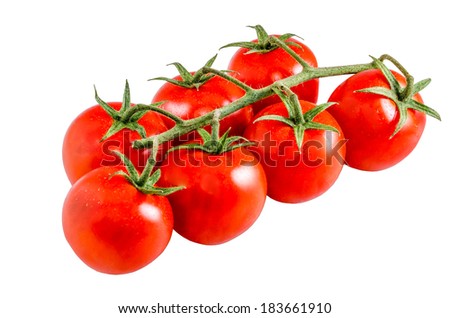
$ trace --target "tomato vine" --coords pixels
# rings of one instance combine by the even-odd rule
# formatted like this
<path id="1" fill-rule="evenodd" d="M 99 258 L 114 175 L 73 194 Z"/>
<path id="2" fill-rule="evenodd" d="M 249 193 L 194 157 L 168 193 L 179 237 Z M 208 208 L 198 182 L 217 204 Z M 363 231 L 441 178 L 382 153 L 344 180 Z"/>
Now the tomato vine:
<path id="1" fill-rule="evenodd" d="M 311 50 L 295 39 L 295 34 L 270 35 L 259 25 L 254 26 L 258 38 L 250 42 L 234 42 L 222 47 L 240 47 L 229 64 L 230 71 L 213 68 L 217 55 L 211 58 L 197 72 L 191 72 L 178 62 L 170 64 L 177 68 L 179 75 L 174 78 L 158 77 L 150 79 L 166 81 L 149 104 L 131 104 L 129 84 L 126 80 L 122 102 L 105 102 L 94 87 L 97 104 L 77 117 L 67 131 L 63 146 L 63 159 L 67 175 L 73 185 L 66 198 L 63 208 L 63 228 L 67 240 L 77 255 L 88 265 L 101 272 L 119 274 L 134 271 L 152 262 L 166 247 L 174 230 L 187 239 L 197 243 L 209 245 L 222 244 L 242 234 L 256 221 L 264 207 L 266 196 L 283 203 L 299 203 L 313 199 L 328 190 L 338 178 L 344 164 L 358 169 L 375 171 L 390 167 L 406 157 L 416 145 L 424 128 L 426 115 L 441 120 L 439 113 L 424 104 L 419 94 L 432 80 L 426 79 L 415 83 L 414 78 L 399 61 L 387 54 L 360 64 L 319 67 Z M 318 78 L 352 75 L 334 90 L 327 103 L 317 104 Z M 392 63 L 402 74 L 389 69 L 385 61 Z M 247 76 L 237 76 L 239 70 Z"/>
<path id="2" fill-rule="evenodd" d="M 377 68 L 374 62 L 369 63 L 329 67 L 306 68 L 300 73 L 284 79 L 279 80 L 268 86 L 258 89 L 254 89 L 233 78 L 232 81 L 245 89 L 245 95 L 231 103 L 221 108 L 219 120 L 255 102 L 275 94 L 276 87 L 291 87 L 312 79 L 342 75 L 354 74 L 365 70 Z M 182 120 L 177 118 L 175 126 L 168 130 L 160 134 L 150 137 L 133 141 L 133 147 L 138 148 L 150 148 L 157 137 L 160 144 L 174 139 L 190 132 L 211 124 L 213 120 L 215 111 L 212 111 L 202 116 L 187 120 Z M 209 67 L 203 67 L 200 71 L 204 73 L 213 73 L 226 79 L 230 79 L 230 76 L 225 72 Z M 160 112 L 159 107 L 153 105 L 137 104 L 136 107 Z"/>

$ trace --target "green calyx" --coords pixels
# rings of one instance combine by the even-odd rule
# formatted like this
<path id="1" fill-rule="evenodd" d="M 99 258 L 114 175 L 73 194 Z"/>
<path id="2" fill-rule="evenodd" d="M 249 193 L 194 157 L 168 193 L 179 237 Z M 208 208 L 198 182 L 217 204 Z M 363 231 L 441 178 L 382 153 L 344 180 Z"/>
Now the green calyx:
<path id="1" fill-rule="evenodd" d="M 356 92 L 372 93 L 386 97 L 393 101 L 397 106 L 399 113 L 399 119 L 394 131 L 390 138 L 394 137 L 402 128 L 405 124 L 408 116 L 407 111 L 409 109 L 413 109 L 424 113 L 441 121 L 441 118 L 437 111 L 413 99 L 413 96 L 425 88 L 431 81 L 431 79 L 426 79 L 414 84 L 414 79 L 398 61 L 388 55 L 384 55 L 378 59 L 371 56 L 373 60 L 374 66 L 382 72 L 389 84 L 390 88 L 380 87 L 374 87 L 358 90 Z M 391 61 L 403 74 L 406 78 L 407 83 L 406 87 L 402 87 L 393 74 L 383 62 L 386 59 Z"/>
<path id="2" fill-rule="evenodd" d="M 229 136 L 229 132 L 231 128 L 226 131 L 222 136 L 219 135 L 219 131 L 220 123 L 219 125 L 220 111 L 216 110 L 213 117 L 211 125 L 212 129 L 210 133 L 203 128 L 196 129 L 198 133 L 202 139 L 202 143 L 194 143 L 184 144 L 170 149 L 169 152 L 180 149 L 189 149 L 200 150 L 207 153 L 216 155 L 224 153 L 242 147 L 248 146 L 254 144 L 250 142 L 245 138 L 241 136 Z"/>
<path id="3" fill-rule="evenodd" d="M 162 80 L 168 82 L 172 84 L 186 88 L 192 88 L 199 89 L 199 87 L 215 76 L 215 74 L 205 73 L 203 71 L 204 68 L 211 68 L 215 60 L 216 60 L 217 54 L 207 61 L 207 63 L 202 68 L 193 74 L 186 69 L 181 63 L 175 62 L 167 65 L 174 65 L 177 69 L 181 78 L 180 80 L 175 79 L 166 77 L 157 77 L 148 80 Z"/>
<path id="4" fill-rule="evenodd" d="M 105 134 L 100 141 L 104 141 L 110 137 L 123 129 L 129 129 L 133 131 L 137 131 L 142 138 L 147 138 L 146 132 L 144 127 L 138 124 L 138 120 L 147 113 L 150 109 L 139 109 L 131 106 L 130 97 L 130 90 L 129 85 L 127 80 L 126 82 L 123 97 L 122 104 L 120 110 L 116 110 L 98 96 L 97 90 L 94 85 L 95 94 L 95 98 L 98 104 L 110 115 L 113 120 L 113 122 L 111 126 Z M 162 102 L 158 103 L 152 104 L 152 107 L 156 108 L 163 103 Z"/>
<path id="5" fill-rule="evenodd" d="M 335 127 L 328 125 L 315 122 L 313 120 L 316 116 L 336 103 L 328 103 L 320 104 L 303 114 L 302 107 L 297 95 L 291 91 L 288 87 L 280 86 L 274 86 L 273 89 L 276 94 L 281 98 L 288 112 L 288 117 L 284 117 L 279 115 L 268 115 L 262 116 L 256 119 L 254 122 L 266 120 L 277 120 L 289 126 L 293 129 L 298 149 L 301 151 L 305 131 L 309 129 L 324 130 L 332 131 L 338 133 L 340 132 Z"/>
<path id="6" fill-rule="evenodd" d="M 292 45 L 300 47 L 297 43 L 290 41 L 286 41 L 292 37 L 299 37 L 294 34 L 290 33 L 286 33 L 278 37 L 268 35 L 264 28 L 260 25 L 254 26 L 247 26 L 256 30 L 257 36 L 257 42 L 234 42 L 226 45 L 220 48 L 234 47 L 238 47 L 247 48 L 249 51 L 245 54 L 258 53 L 267 53 L 276 49 L 280 47 L 279 40 L 287 45 Z M 277 37 L 279 41 L 276 41 Z"/>
<path id="7" fill-rule="evenodd" d="M 121 159 L 125 166 L 127 172 L 122 171 L 118 171 L 115 175 L 121 175 L 137 189 L 141 192 L 145 194 L 157 195 L 166 196 L 171 194 L 177 191 L 184 189 L 184 187 L 174 187 L 162 188 L 155 185 L 161 177 L 161 173 L 160 168 L 153 172 L 156 161 L 155 159 L 158 146 L 156 144 L 152 149 L 154 155 L 148 160 L 144 169 L 141 174 L 137 171 L 132 162 L 122 153 L 117 151 L 112 152 Z"/>

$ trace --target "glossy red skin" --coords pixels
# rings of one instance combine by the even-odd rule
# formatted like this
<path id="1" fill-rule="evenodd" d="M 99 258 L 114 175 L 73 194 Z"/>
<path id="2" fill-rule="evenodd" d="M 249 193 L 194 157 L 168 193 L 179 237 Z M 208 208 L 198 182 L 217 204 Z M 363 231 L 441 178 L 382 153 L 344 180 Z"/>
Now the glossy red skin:
<path id="1" fill-rule="evenodd" d="M 348 139 L 346 161 L 349 166 L 362 170 L 375 171 L 386 169 L 393 166 L 401 161 L 410 154 L 417 144 L 425 127 L 426 115 L 416 110 L 407 109 L 408 118 L 404 126 L 395 136 L 391 138 L 399 119 L 398 107 L 390 99 L 375 94 L 356 92 L 361 89 L 379 86 L 389 88 L 389 84 L 380 70 L 368 70 L 354 75 L 350 77 L 337 87 L 328 100 L 339 103 L 327 109 L 339 123 L 345 135 Z M 403 76 L 393 71 L 401 85 L 405 87 L 405 80 Z M 413 98 L 417 101 L 423 103 L 421 96 L 417 93 Z"/>
<path id="2" fill-rule="evenodd" d="M 159 182 L 161 186 L 185 186 L 186 188 L 168 196 L 173 210 L 175 231 L 187 239 L 201 244 L 210 245 L 221 244 L 231 240 L 243 233 L 257 220 L 264 206 L 266 195 L 266 181 L 263 168 L 248 151 L 240 148 L 218 155 L 212 155 L 199 150 L 177 150 L 170 153 L 161 167 L 162 176 Z"/>
<path id="3" fill-rule="evenodd" d="M 122 164 L 120 159 L 110 151 L 116 150 L 126 155 L 133 163 L 138 170 L 142 170 L 146 163 L 150 153 L 148 149 L 143 149 L 137 150 L 132 147 L 132 141 L 143 138 L 136 131 L 132 131 L 128 129 L 124 129 L 115 134 L 104 141 L 100 142 L 101 139 L 112 125 L 113 120 L 98 104 L 89 108 L 83 112 L 72 122 L 67 131 L 63 143 L 63 161 L 65 170 L 69 180 L 73 184 L 81 177 L 88 172 L 102 166 L 118 166 Z M 147 135 L 150 136 L 164 132 L 167 128 L 158 114 L 153 112 L 149 112 L 138 121 L 146 130 Z M 121 108 L 122 102 L 110 102 L 109 105 L 117 110 Z"/>
<path id="4" fill-rule="evenodd" d="M 160 255 L 166 247 L 171 237 L 173 229 L 173 217 L 170 204 L 166 197 L 150 195 L 146 195 L 139 191 L 122 176 L 112 176 L 118 169 L 114 167 L 101 167 L 86 174 L 73 185 L 64 202 L 62 218 L 63 229 L 66 239 L 79 258 L 90 267 L 100 272 L 110 274 L 123 274 L 132 272 L 142 268 L 150 263 Z"/>
<path id="5" fill-rule="evenodd" d="M 298 150 L 293 129 L 285 123 L 272 120 L 262 120 L 249 125 L 244 133 L 244 137 L 257 144 L 249 148 L 258 157 L 266 172 L 268 187 L 268 196 L 277 201 L 288 203 L 298 203 L 307 201 L 315 198 L 327 191 L 336 181 L 342 169 L 345 158 L 345 141 L 342 132 L 339 134 L 329 131 L 310 129 L 305 131 L 301 154 Z M 254 119 L 267 115 L 279 115 L 284 117 L 288 116 L 285 105 L 281 102 L 263 109 Z M 328 113 L 324 111 L 315 117 L 314 122 L 330 125 L 341 131 L 338 122 Z M 305 101 L 300 102 L 304 113 L 316 105 Z M 332 155 L 332 149 L 336 149 L 336 155 Z M 327 138 L 329 139 L 327 147 Z"/>
<path id="6" fill-rule="evenodd" d="M 244 91 L 234 84 L 220 77 L 215 76 L 203 84 L 198 88 L 186 88 L 167 82 L 158 90 L 153 99 L 153 103 L 165 101 L 160 107 L 185 120 L 198 117 L 224 106 L 240 98 L 244 95 Z M 246 126 L 250 123 L 253 113 L 251 106 L 239 110 L 222 119 L 220 127 L 220 133 L 222 134 L 231 128 L 230 135 L 238 135 L 242 134 Z M 175 123 L 166 117 L 162 117 L 167 127 L 172 127 Z M 189 137 L 184 138 L 184 141 L 189 141 L 195 138 L 195 134 L 190 134 Z M 180 75 L 173 79 L 180 80 Z"/>
<path id="7" fill-rule="evenodd" d="M 253 88 L 261 88 L 269 85 L 278 80 L 300 73 L 303 69 L 301 65 L 290 56 L 287 52 L 280 48 L 274 50 L 267 53 L 254 53 L 248 54 L 249 49 L 243 48 L 239 48 L 229 63 L 228 69 L 236 72 L 231 74 Z M 313 79 L 291 88 L 299 97 L 299 99 L 309 101 L 313 103 L 317 102 L 319 86 L 319 79 Z M 309 47 L 294 38 L 289 38 L 288 42 L 294 42 L 301 46 L 288 45 L 292 49 L 310 65 L 314 67 L 319 66 L 315 56 Z M 279 97 L 274 95 L 253 104 L 254 115 L 264 108 L 280 101 Z"/>

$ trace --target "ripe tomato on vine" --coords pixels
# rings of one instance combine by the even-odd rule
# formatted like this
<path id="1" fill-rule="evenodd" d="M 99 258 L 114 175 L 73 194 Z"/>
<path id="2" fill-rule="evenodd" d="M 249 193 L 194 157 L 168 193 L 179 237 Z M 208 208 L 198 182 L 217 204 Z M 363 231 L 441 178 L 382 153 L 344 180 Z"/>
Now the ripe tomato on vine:
<path id="1" fill-rule="evenodd" d="M 67 130 L 64 138 L 62 150 L 64 168 L 69 179 L 72 184 L 88 172 L 103 166 L 121 166 L 121 160 L 112 152 L 115 150 L 125 154 L 139 170 L 143 169 L 149 157 L 149 149 L 134 149 L 133 141 L 164 132 L 167 128 L 160 115 L 154 112 L 133 112 L 136 106 L 130 102 L 130 89 L 127 81 L 124 92 L 123 102 L 104 102 L 95 92 L 98 104 L 87 109 L 74 119 Z"/>
<path id="2" fill-rule="evenodd" d="M 405 76 L 387 68 L 381 61 L 375 60 L 378 68 L 360 72 L 347 79 L 337 87 L 329 97 L 329 101 L 338 103 L 334 106 L 329 108 L 329 112 L 338 120 L 348 141 L 347 148 L 346 162 L 350 166 L 358 169 L 372 171 L 382 170 L 394 166 L 408 156 L 416 146 L 422 135 L 425 126 L 427 114 L 438 119 L 440 118 L 436 111 L 424 105 L 422 97 L 418 92 L 428 85 L 429 80 L 422 81 L 416 84 L 412 82 L 407 83 Z M 398 62 L 394 60 L 408 77 L 409 74 Z"/>
<path id="3" fill-rule="evenodd" d="M 294 93 L 289 90 L 287 96 L 283 97 L 284 101 L 267 107 L 257 114 L 254 122 L 247 127 L 244 136 L 250 141 L 254 143 L 249 149 L 257 154 L 258 158 L 265 170 L 268 182 L 268 196 L 277 201 L 289 203 L 296 203 L 303 202 L 313 199 L 326 192 L 335 182 L 340 174 L 345 161 L 345 140 L 339 123 L 325 110 L 333 104 L 316 105 L 305 101 L 299 101 Z"/>
<path id="4" fill-rule="evenodd" d="M 194 119 L 227 105 L 244 96 L 245 91 L 234 83 L 214 74 L 203 74 L 201 71 L 197 72 L 190 72 L 183 66 L 179 63 L 173 63 L 181 74 L 173 78 L 160 77 L 155 79 L 165 80 L 165 83 L 157 91 L 152 100 L 153 103 L 161 103 L 160 107 L 170 113 L 182 120 Z M 253 117 L 253 111 L 251 106 L 247 106 L 229 115 L 221 120 L 220 133 L 223 134 L 229 130 L 229 135 L 241 135 Z M 162 116 L 167 127 L 172 128 L 175 124 L 173 119 Z M 194 139 L 197 134 L 190 134 L 179 139 L 182 141 L 188 141 Z M 205 67 L 211 67 L 216 57 L 214 57 L 205 64 Z"/>
<path id="5" fill-rule="evenodd" d="M 269 36 L 267 32 L 259 25 L 252 27 L 256 30 L 258 38 L 250 42 L 237 42 L 226 45 L 225 47 L 240 47 L 232 57 L 227 68 L 232 71 L 236 78 L 255 89 L 258 89 L 270 85 L 279 80 L 301 73 L 303 69 L 302 65 L 294 56 L 300 57 L 307 64 L 312 67 L 318 67 L 317 60 L 313 52 L 308 46 L 296 39 L 294 34 L 286 33 L 288 34 Z M 315 78 L 301 83 L 292 87 L 291 90 L 296 93 L 299 99 L 315 103 L 317 102 L 319 90 L 319 79 Z M 253 103 L 253 108 L 255 115 L 264 108 L 280 101 L 276 94 Z M 273 42 L 274 37 L 285 43 L 286 46 L 293 51 L 289 52 L 278 44 Z"/>

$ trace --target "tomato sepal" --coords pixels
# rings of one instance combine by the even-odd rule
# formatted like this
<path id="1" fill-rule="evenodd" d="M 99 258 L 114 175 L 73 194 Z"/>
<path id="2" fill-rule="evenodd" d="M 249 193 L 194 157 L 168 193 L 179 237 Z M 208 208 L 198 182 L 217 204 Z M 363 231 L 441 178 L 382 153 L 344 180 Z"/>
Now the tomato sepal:
<path id="1" fill-rule="evenodd" d="M 230 43 L 221 47 L 220 49 L 231 47 L 239 47 L 248 49 L 248 51 L 244 54 L 262 53 L 262 54 L 270 52 L 280 47 L 279 43 L 274 41 L 275 36 L 269 35 L 261 25 L 257 25 L 253 26 L 247 26 L 247 27 L 255 29 L 257 36 L 257 41 L 242 41 Z M 295 34 L 291 33 L 286 33 L 279 36 L 278 35 L 278 39 L 283 42 L 287 45 L 292 45 L 301 48 L 300 44 L 290 41 L 286 41 L 292 37 L 296 37 L 303 40 L 303 39 Z"/>
<path id="2" fill-rule="evenodd" d="M 139 191 L 145 194 L 157 195 L 162 196 L 166 196 L 183 189 L 186 188 L 182 186 L 170 187 L 164 187 L 164 188 L 155 186 L 161 177 L 161 170 L 159 169 L 153 171 L 156 161 L 154 157 L 150 157 L 141 175 L 134 166 L 130 159 L 128 158 L 122 153 L 118 151 L 111 151 L 121 159 L 124 164 L 126 171 L 120 170 L 113 174 L 113 176 L 117 175 L 121 175 Z M 155 149 L 154 147 L 154 153 L 157 153 L 157 144 Z"/>
<path id="3" fill-rule="evenodd" d="M 202 143 L 195 142 L 183 144 L 169 149 L 169 152 L 176 150 L 183 149 L 200 150 L 207 153 L 214 154 L 220 154 L 231 151 L 237 148 L 249 146 L 253 144 L 245 138 L 241 136 L 229 136 L 231 128 L 230 128 L 220 137 L 220 110 L 215 110 L 211 125 L 211 134 L 206 129 L 202 128 L 197 129 L 197 131 L 202 140 Z"/>
<path id="4" fill-rule="evenodd" d="M 318 105 L 303 114 L 301 103 L 296 94 L 291 91 L 288 87 L 281 85 L 276 85 L 271 89 L 279 96 L 286 108 L 288 113 L 288 117 L 284 117 L 280 115 L 275 115 L 271 114 L 258 117 L 254 122 L 269 120 L 275 120 L 283 123 L 289 126 L 293 129 L 298 149 L 301 151 L 303 143 L 304 135 L 305 130 L 310 129 L 323 130 L 332 131 L 339 134 L 339 130 L 332 126 L 312 121 L 316 116 L 328 108 L 337 103 L 330 102 Z"/>
<path id="5" fill-rule="evenodd" d="M 407 121 L 408 115 L 407 109 L 412 109 L 417 110 L 436 119 L 441 120 L 441 118 L 438 112 L 432 108 L 413 99 L 413 96 L 428 86 L 431 81 L 431 79 L 422 80 L 414 84 L 414 79 L 398 61 L 387 55 L 385 55 L 381 58 L 388 59 L 399 68 L 408 81 L 406 87 L 402 88 L 399 82 L 395 77 L 391 70 L 379 59 L 372 56 L 371 57 L 375 66 L 382 72 L 389 84 L 390 89 L 378 86 L 361 89 L 354 91 L 357 93 L 366 93 L 379 95 L 392 100 L 397 107 L 399 114 L 399 118 L 393 133 L 389 138 L 392 138 L 400 131 Z"/>
<path id="6" fill-rule="evenodd" d="M 113 122 L 111 126 L 101 139 L 100 142 L 104 141 L 120 131 L 124 129 L 129 129 L 138 133 L 142 138 L 146 138 L 147 134 L 145 128 L 136 122 L 152 109 L 142 109 L 131 106 L 130 91 L 128 80 L 126 81 L 123 97 L 123 101 L 120 109 L 116 110 L 112 107 L 109 104 L 99 97 L 96 87 L 94 85 L 95 97 L 97 102 L 113 120 Z M 162 103 L 162 102 L 151 104 L 151 108 L 158 108 Z"/>
<path id="7" fill-rule="evenodd" d="M 179 74 L 180 78 L 181 79 L 177 79 L 165 77 L 157 77 L 149 79 L 149 81 L 156 80 L 162 80 L 181 87 L 188 88 L 194 88 L 198 90 L 200 86 L 210 80 L 216 74 L 206 73 L 203 70 L 206 68 L 211 68 L 217 57 L 217 54 L 212 57 L 212 58 L 208 60 L 204 66 L 197 71 L 193 73 L 189 72 L 181 63 L 177 62 L 171 63 L 167 65 L 171 65 L 175 66 Z"/>
<path id="8" fill-rule="evenodd" d="M 170 148 L 168 151 L 169 152 L 182 149 L 193 150 L 200 150 L 207 153 L 214 154 L 220 154 L 231 151 L 237 148 L 250 146 L 254 144 L 242 136 L 228 136 L 230 130 L 226 131 L 219 139 L 213 137 L 213 134 L 208 132 L 205 129 L 201 128 L 197 130 L 202 140 L 202 143 L 195 142 L 184 144 Z"/>

